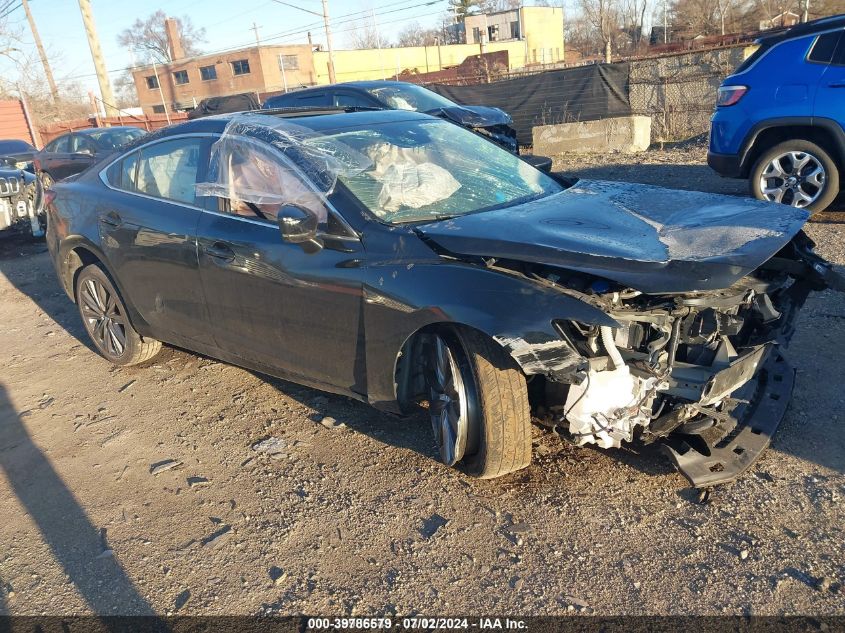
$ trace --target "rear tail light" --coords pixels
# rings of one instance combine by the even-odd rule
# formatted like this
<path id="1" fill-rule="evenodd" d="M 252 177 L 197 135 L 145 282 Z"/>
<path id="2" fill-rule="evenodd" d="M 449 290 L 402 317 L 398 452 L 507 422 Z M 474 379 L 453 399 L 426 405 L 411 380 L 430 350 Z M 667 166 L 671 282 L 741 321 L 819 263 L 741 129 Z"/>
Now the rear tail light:
<path id="1" fill-rule="evenodd" d="M 742 97 L 748 92 L 748 87 L 744 86 L 723 86 L 718 89 L 717 101 L 716 103 L 717 107 L 726 107 L 734 105 L 739 102 Z"/>

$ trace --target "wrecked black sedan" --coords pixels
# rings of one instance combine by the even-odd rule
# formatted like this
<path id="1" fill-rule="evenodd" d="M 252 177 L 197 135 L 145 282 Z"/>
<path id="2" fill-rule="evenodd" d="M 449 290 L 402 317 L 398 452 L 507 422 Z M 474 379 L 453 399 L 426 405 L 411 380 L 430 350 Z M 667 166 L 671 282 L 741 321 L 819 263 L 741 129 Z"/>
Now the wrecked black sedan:
<path id="1" fill-rule="evenodd" d="M 114 364 L 147 362 L 167 342 L 258 371 L 362 400 L 393 413 L 410 413 L 419 404 L 428 410 L 441 460 L 478 477 L 497 477 L 530 464 L 532 417 L 559 429 L 576 443 L 615 447 L 629 441 L 662 442 L 681 471 L 697 486 L 710 486 L 741 474 L 764 449 L 787 408 L 794 376 L 783 353 L 808 292 L 842 284 L 800 229 L 808 216 L 803 210 L 749 200 L 629 184 L 552 178 L 475 134 L 428 115 L 397 111 L 348 113 L 248 113 L 208 118 L 166 128 L 49 193 L 48 245 L 60 281 L 73 301 L 97 350 Z"/>

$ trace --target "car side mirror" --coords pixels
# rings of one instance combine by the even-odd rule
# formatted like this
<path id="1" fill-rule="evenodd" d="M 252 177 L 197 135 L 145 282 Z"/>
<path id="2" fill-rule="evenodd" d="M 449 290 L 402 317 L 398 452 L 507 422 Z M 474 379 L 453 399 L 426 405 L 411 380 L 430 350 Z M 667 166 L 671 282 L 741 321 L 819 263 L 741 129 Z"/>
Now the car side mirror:
<path id="1" fill-rule="evenodd" d="M 287 204 L 282 206 L 277 215 L 277 219 L 282 238 L 286 242 L 294 244 L 300 244 L 317 241 L 318 217 L 311 211 L 296 204 Z"/>

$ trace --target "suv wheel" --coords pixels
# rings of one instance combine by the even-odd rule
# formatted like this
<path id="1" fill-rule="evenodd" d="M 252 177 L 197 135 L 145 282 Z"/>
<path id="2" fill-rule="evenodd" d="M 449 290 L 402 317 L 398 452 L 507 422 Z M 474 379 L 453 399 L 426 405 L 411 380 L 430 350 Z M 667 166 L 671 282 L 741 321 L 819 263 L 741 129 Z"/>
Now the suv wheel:
<path id="1" fill-rule="evenodd" d="M 92 264 L 83 268 L 77 276 L 75 293 L 77 305 L 86 330 L 99 353 L 112 363 L 125 366 L 141 363 L 153 358 L 161 350 L 161 343 L 157 340 L 141 337 L 134 329 L 129 321 L 124 303 L 121 297 L 107 273 L 98 264 Z"/>
<path id="2" fill-rule="evenodd" d="M 816 144 L 801 139 L 778 144 L 762 154 L 751 171 L 750 182 L 752 195 L 760 200 L 775 202 L 806 209 L 813 213 L 824 210 L 831 204 L 839 192 L 839 171 L 835 162 L 827 152 Z"/>
<path id="3" fill-rule="evenodd" d="M 527 467 L 531 460 L 531 429 L 526 380 L 510 356 L 497 344 L 480 333 L 460 328 L 430 335 L 425 349 L 425 375 L 429 393 L 429 413 L 441 461 L 479 478 L 493 478 Z"/>

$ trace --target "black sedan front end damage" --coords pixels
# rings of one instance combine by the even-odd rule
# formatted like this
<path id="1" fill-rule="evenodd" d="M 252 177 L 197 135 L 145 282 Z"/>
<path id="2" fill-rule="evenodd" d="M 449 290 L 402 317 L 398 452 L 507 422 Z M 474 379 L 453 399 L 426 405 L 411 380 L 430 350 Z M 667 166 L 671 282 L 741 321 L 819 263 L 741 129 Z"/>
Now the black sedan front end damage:
<path id="1" fill-rule="evenodd" d="M 473 258 L 502 273 L 526 277 L 597 309 L 606 320 L 585 321 L 562 313 L 552 318 L 560 340 L 535 340 L 505 332 L 496 337 L 528 376 L 542 376 L 545 386 L 537 408 L 541 421 L 562 430 L 575 444 L 611 448 L 636 440 L 648 443 L 660 442 L 676 466 L 695 486 L 706 487 L 731 480 L 745 471 L 768 445 L 788 406 L 795 376 L 783 354 L 795 329 L 796 316 L 810 292 L 830 288 L 843 289 L 843 279 L 813 252 L 813 244 L 801 230 L 807 213 L 751 201 L 691 192 L 671 192 L 647 186 L 582 180 L 559 196 L 526 205 L 521 211 L 498 211 L 444 221 L 420 229 L 430 241 L 454 257 Z M 504 220 L 521 227 L 518 232 L 507 233 Z"/>
<path id="2" fill-rule="evenodd" d="M 784 356 L 800 309 L 810 292 L 830 288 L 845 290 L 845 281 L 812 252 L 813 244 L 802 231 L 768 262 L 723 290 L 659 295 L 645 294 L 620 286 L 603 293 L 584 297 L 603 306 L 619 327 L 560 322 L 561 337 L 580 354 L 583 361 L 576 370 L 553 377 L 570 384 L 565 397 L 549 407 L 554 425 L 560 426 L 577 445 L 596 444 L 604 448 L 619 447 L 623 441 L 658 442 L 679 471 L 696 487 L 707 487 L 730 481 L 745 472 L 766 448 L 787 411 L 794 382 L 794 371 Z"/>

